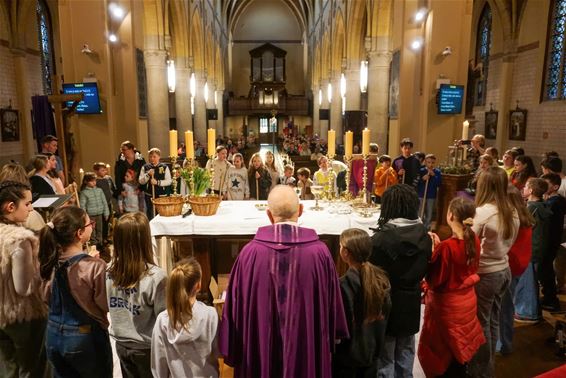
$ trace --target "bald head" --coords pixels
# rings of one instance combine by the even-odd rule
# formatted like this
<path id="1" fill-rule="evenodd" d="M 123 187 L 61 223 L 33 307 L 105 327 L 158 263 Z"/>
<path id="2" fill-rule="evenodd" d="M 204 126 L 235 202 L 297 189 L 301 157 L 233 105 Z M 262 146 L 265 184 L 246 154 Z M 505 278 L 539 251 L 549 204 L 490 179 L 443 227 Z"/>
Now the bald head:
<path id="1" fill-rule="evenodd" d="M 268 199 L 268 214 L 270 212 L 273 223 L 276 223 L 286 221 L 292 221 L 296 222 L 301 212 L 301 208 L 298 197 L 293 189 L 287 185 L 277 185 L 270 191 Z"/>

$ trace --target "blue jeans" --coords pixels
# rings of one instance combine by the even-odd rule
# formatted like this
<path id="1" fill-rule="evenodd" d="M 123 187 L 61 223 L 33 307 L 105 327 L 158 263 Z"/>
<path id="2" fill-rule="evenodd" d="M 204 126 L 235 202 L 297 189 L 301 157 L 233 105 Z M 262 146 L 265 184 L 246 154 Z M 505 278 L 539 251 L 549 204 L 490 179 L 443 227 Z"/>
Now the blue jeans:
<path id="1" fill-rule="evenodd" d="M 480 278 L 479 282 L 475 287 L 477 298 L 477 314 L 485 336 L 487 341 L 480 348 L 469 364 L 469 371 L 472 376 L 477 377 L 495 377 L 494 357 L 497 341 L 499 334 L 499 322 L 502 299 L 510 283 L 511 279 L 510 269 L 506 268 L 505 270 L 492 273 L 479 274 Z"/>
<path id="2" fill-rule="evenodd" d="M 516 287 L 519 277 L 513 277 L 502 299 L 501 305 L 499 339 L 497 343 L 496 350 L 501 352 L 503 354 L 508 354 L 512 352 L 512 346 L 514 331 L 514 319 L 515 309 L 514 300 Z"/>
<path id="3" fill-rule="evenodd" d="M 430 224 L 432 220 L 433 214 L 435 207 L 436 202 L 436 198 L 427 198 L 425 204 L 424 213 L 422 219 L 424 225 L 426 230 L 430 230 Z M 422 204 L 423 198 L 419 198 L 419 215 L 421 214 Z"/>
<path id="4" fill-rule="evenodd" d="M 515 312 L 519 317 L 531 320 L 540 320 L 542 315 L 539 300 L 539 287 L 536 272 L 536 265 L 531 262 L 525 271 L 520 277 L 515 292 L 514 302 L 515 304 Z"/>
<path id="5" fill-rule="evenodd" d="M 413 369 L 415 353 L 415 339 L 414 335 L 403 337 L 395 337 L 386 335 L 384 347 L 378 361 L 378 377 L 390 378 L 391 377 L 408 378 L 413 377 Z"/>

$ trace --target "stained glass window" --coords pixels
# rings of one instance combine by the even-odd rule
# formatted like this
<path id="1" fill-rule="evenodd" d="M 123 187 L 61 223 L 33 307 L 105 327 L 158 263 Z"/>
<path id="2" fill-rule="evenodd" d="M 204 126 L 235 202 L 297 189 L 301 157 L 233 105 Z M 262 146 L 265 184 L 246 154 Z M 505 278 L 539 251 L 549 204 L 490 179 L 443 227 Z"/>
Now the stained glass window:
<path id="1" fill-rule="evenodd" d="M 53 94 L 51 78 L 54 73 L 53 46 L 51 28 L 51 22 L 47 6 L 44 0 L 38 0 L 37 2 L 36 9 L 38 24 L 39 47 L 41 56 L 41 70 L 44 93 L 47 94 Z"/>
<path id="2" fill-rule="evenodd" d="M 486 3 L 479 19 L 476 46 L 476 66 L 481 65 L 481 76 L 476 80 L 474 102 L 474 106 L 481 106 L 485 105 L 486 92 L 489 63 L 492 35 L 492 15 L 490 6 Z"/>
<path id="3" fill-rule="evenodd" d="M 543 97 L 544 100 L 562 100 L 566 99 L 566 9 L 566 0 L 553 0 L 551 7 L 551 13 L 549 25 L 550 27 L 548 44 L 547 45 L 547 65 L 545 75 L 545 82 Z"/>

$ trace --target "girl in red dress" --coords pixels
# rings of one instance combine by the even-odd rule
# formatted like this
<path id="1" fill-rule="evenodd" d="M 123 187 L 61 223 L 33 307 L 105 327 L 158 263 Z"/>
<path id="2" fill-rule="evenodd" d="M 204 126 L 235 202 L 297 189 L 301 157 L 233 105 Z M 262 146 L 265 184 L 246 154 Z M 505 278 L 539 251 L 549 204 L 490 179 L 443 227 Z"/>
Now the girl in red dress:
<path id="1" fill-rule="evenodd" d="M 434 241 L 434 250 L 426 278 L 424 322 L 418 348 L 418 356 L 426 376 L 466 376 L 466 365 L 472 358 L 480 346 L 486 341 L 477 316 L 477 302 L 474 287 L 479 280 L 478 274 L 480 243 L 472 228 L 475 211 L 475 203 L 460 197 L 451 200 L 447 214 L 447 221 L 453 232 L 452 237 L 441 242 L 436 234 L 431 234 Z"/>

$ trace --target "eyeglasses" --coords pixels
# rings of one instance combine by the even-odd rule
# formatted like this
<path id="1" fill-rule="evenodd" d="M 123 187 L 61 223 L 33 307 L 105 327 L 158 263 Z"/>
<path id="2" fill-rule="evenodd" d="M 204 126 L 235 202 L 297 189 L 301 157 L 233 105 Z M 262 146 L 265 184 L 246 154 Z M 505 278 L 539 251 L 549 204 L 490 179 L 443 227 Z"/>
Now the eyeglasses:
<path id="1" fill-rule="evenodd" d="M 96 220 L 92 220 L 84 226 L 83 225 L 82 229 L 88 228 L 86 227 L 92 226 L 93 230 L 95 228 L 96 224 Z"/>

